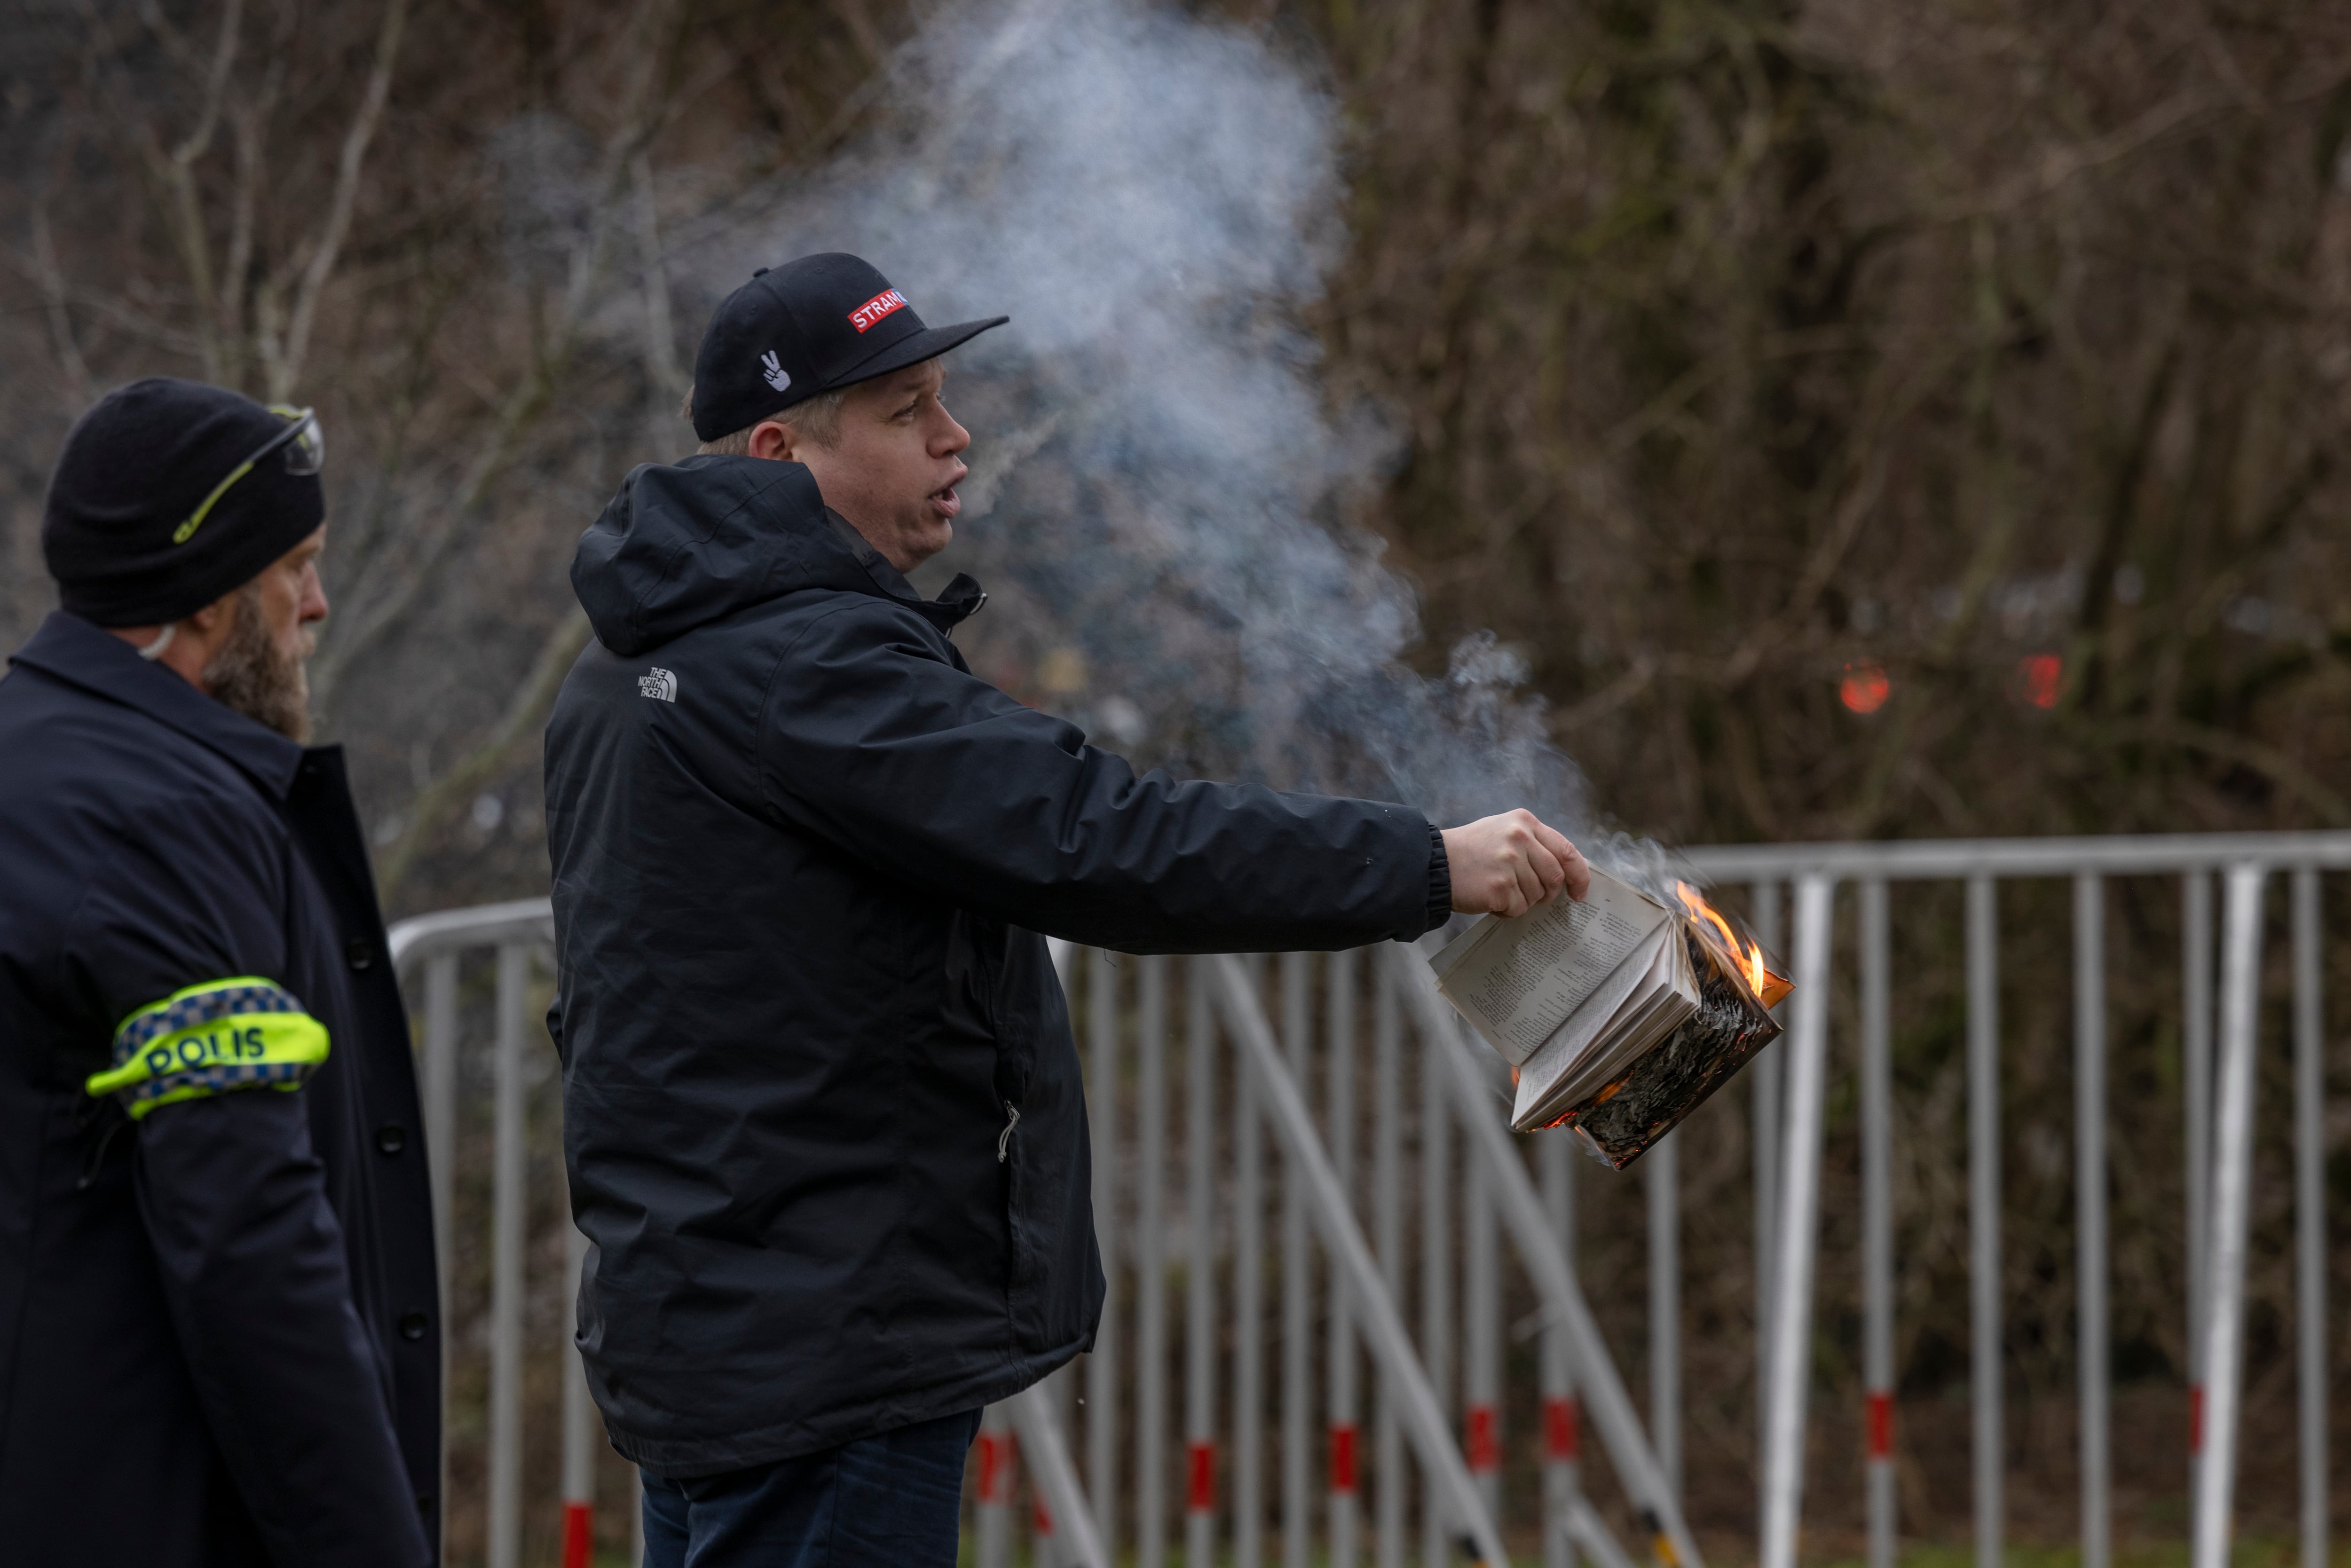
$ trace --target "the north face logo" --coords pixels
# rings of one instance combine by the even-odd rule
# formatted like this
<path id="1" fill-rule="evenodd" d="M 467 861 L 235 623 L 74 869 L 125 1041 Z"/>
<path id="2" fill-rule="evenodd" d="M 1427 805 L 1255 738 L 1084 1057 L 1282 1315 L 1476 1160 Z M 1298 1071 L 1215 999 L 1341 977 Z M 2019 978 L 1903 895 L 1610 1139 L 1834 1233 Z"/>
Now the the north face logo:
<path id="1" fill-rule="evenodd" d="M 670 671 L 657 666 L 651 668 L 648 674 L 638 677 L 637 684 L 641 695 L 663 701 L 675 703 L 678 678 Z"/>
<path id="2" fill-rule="evenodd" d="M 791 381 L 789 374 L 780 365 L 777 351 L 770 350 L 762 354 L 761 359 L 764 378 L 774 390 L 780 392 L 788 389 Z"/>
<path id="3" fill-rule="evenodd" d="M 848 319 L 861 334 L 896 310 L 908 307 L 908 302 L 897 289 L 892 287 L 872 298 L 850 313 Z"/>

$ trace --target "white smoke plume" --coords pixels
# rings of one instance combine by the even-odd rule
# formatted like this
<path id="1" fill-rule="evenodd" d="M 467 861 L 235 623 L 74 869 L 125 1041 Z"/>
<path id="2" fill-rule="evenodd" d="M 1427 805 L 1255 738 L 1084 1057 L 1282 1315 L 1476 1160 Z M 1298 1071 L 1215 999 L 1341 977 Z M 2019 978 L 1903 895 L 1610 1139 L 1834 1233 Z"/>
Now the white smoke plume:
<path id="1" fill-rule="evenodd" d="M 957 542 L 932 570 L 969 570 L 997 597 L 960 636 L 980 673 L 1086 727 L 1101 743 L 1185 771 L 1405 800 L 1446 824 L 1522 804 L 1574 833 L 1589 829 L 1582 777 L 1549 737 L 1522 664 L 1488 635 L 1463 640 L 1437 679 L 1404 662 L 1421 636 L 1412 591 L 1382 564 L 1380 541 L 1349 519 L 1395 456 L 1375 419 L 1332 409 L 1300 310 L 1318 298 L 1343 242 L 1336 107 L 1303 62 L 1266 37 L 1134 0 L 948 5 L 900 52 L 877 87 L 883 124 L 815 174 L 772 191 L 683 260 L 712 300 L 764 266 L 818 250 L 852 250 L 875 263 L 933 324 L 1008 312 L 1013 321 L 950 358 L 948 401 L 976 437 Z"/>

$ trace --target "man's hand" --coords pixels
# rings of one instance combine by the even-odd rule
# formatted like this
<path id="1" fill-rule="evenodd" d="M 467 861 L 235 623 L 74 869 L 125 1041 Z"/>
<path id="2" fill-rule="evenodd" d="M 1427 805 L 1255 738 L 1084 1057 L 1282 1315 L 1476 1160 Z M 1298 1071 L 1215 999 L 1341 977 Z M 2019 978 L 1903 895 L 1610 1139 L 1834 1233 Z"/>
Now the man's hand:
<path id="1" fill-rule="evenodd" d="M 1522 808 L 1442 831 L 1451 878 L 1453 910 L 1462 913 L 1517 916 L 1564 889 L 1572 899 L 1581 901 L 1590 885 L 1591 869 L 1569 840 Z"/>

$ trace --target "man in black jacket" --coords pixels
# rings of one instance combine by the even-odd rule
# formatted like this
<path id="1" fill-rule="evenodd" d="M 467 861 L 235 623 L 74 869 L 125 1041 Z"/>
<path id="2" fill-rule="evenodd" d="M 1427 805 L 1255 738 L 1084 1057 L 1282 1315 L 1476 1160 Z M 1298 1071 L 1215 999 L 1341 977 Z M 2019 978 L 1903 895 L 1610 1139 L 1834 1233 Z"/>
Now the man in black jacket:
<path id="1" fill-rule="evenodd" d="M 42 545 L 64 604 L 14 656 L 0 690 L 0 1558 L 11 1563 L 204 1568 L 261 1563 L 420 1568 L 436 1560 L 440 1359 L 430 1205 L 407 1031 L 338 747 L 308 748 L 303 659 L 326 606 L 316 567 L 324 535 L 319 427 L 307 410 L 269 409 L 216 387 L 151 379 L 103 398 L 69 434 L 47 503 Z"/>
<path id="2" fill-rule="evenodd" d="M 985 598 L 967 577 L 925 601 L 904 575 L 948 542 L 968 436 L 941 403 L 939 356 L 1003 319 L 931 329 L 872 267 L 829 254 L 760 274 L 719 307 L 698 353 L 692 412 L 703 455 L 635 470 L 579 548 L 572 580 L 597 635 L 567 679 L 548 733 L 547 787 L 560 979 L 550 1023 L 564 1058 L 566 1149 L 576 1217 L 592 1243 L 579 1301 L 579 1341 L 614 1445 L 643 1469 L 649 1562 L 666 1565 L 951 1563 L 963 1458 L 982 1406 L 1026 1387 L 1091 1344 L 1102 1298 L 1078 1060 L 1042 932 L 1135 952 L 1328 949 L 1424 935 L 1455 909 L 1515 912 L 1588 875 L 1571 844 L 1522 811 L 1443 832 L 1406 807 L 1137 775 L 1065 723 L 1028 708 L 971 674 L 949 634 Z"/>

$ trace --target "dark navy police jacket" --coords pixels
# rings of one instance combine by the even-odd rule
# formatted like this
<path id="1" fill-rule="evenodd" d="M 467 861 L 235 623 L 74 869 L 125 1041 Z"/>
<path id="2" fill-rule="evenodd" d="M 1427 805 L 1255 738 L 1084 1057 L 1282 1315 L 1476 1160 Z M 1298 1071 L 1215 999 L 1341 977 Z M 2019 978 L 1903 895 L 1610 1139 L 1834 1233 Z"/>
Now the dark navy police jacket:
<path id="1" fill-rule="evenodd" d="M 550 1022 L 564 1060 L 565 1134 L 574 1212 L 592 1244 L 580 1288 L 578 1333 L 594 1393 L 618 1449 L 659 1475 L 699 1476 L 774 1461 L 1008 1397 L 1091 1345 L 1102 1299 L 1079 1062 L 1043 933 L 1135 952 L 1332 949 L 1422 934 L 1445 918 L 1451 888 L 1437 831 L 1407 807 L 1137 775 L 1067 723 L 1028 708 L 972 674 L 948 636 L 982 597 L 967 578 L 927 601 L 823 504 L 803 465 L 706 455 L 635 470 L 579 549 L 572 580 L 597 634 L 565 682 L 547 737 L 547 791 L 560 986 Z"/>
<path id="2" fill-rule="evenodd" d="M 406 1027 L 339 750 L 304 748 L 221 705 L 97 626 L 58 612 L 16 653 L 0 689 L 0 1561 L 104 1565 L 342 1564 L 414 1568 L 434 1561 L 439 1439 L 437 1307 L 428 1187 Z"/>

